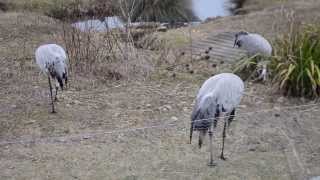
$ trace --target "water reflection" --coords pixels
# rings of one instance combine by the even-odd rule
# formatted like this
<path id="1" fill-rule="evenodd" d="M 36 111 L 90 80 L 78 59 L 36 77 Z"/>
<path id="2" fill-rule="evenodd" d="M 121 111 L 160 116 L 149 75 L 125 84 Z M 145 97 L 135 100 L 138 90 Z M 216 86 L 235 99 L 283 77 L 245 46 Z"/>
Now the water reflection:
<path id="1" fill-rule="evenodd" d="M 230 14 L 226 8 L 227 2 L 229 0 L 193 0 L 193 8 L 197 16 L 202 20 L 204 20 L 210 17 L 223 16 L 231 15 Z M 84 21 L 80 21 L 73 24 L 72 25 L 72 26 L 77 28 L 82 31 L 86 32 L 91 31 L 102 32 L 107 30 L 108 29 L 119 28 L 123 28 L 124 24 L 122 20 L 118 17 L 116 16 L 112 16 L 114 17 L 106 17 L 104 21 L 102 21 L 97 19 Z"/>
<path id="2" fill-rule="evenodd" d="M 123 28 L 124 26 L 124 24 L 120 18 L 116 16 L 112 16 L 114 17 L 106 17 L 104 21 L 98 20 L 98 19 L 82 21 L 77 22 L 72 24 L 73 27 L 75 27 L 84 32 L 92 31 L 101 32 L 108 30 L 106 29 Z"/>

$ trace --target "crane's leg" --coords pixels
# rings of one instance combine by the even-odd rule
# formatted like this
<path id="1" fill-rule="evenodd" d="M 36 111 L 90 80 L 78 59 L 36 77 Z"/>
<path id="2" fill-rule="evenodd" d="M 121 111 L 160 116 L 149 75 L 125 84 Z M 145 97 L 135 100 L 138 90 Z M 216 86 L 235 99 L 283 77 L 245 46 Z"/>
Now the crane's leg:
<path id="1" fill-rule="evenodd" d="M 216 163 L 214 163 L 213 158 L 213 129 L 216 128 L 217 124 L 217 120 L 219 119 L 217 119 L 219 116 L 219 110 L 217 109 L 215 114 L 215 118 L 213 119 L 211 119 L 210 127 L 209 130 L 208 135 L 209 133 L 210 143 L 210 160 L 208 166 L 212 167 L 216 166 Z"/>
<path id="2" fill-rule="evenodd" d="M 208 166 L 212 167 L 215 166 L 216 166 L 216 165 L 213 160 L 213 141 L 212 143 L 213 139 L 213 130 L 212 125 L 210 125 L 210 129 L 208 133 L 209 134 L 210 144 L 210 158 Z"/>
<path id="3" fill-rule="evenodd" d="M 68 78 L 69 77 L 65 76 L 65 82 L 66 90 L 68 87 Z"/>
<path id="4" fill-rule="evenodd" d="M 229 127 L 233 120 L 235 116 L 235 109 L 233 109 L 228 118 L 228 121 L 227 126 Z"/>
<path id="5" fill-rule="evenodd" d="M 222 138 L 222 149 L 220 158 L 223 160 L 227 160 L 226 159 L 224 156 L 224 142 L 225 144 L 224 140 L 225 142 L 226 132 L 226 125 L 227 123 L 225 118 L 224 123 L 223 131 Z"/>
<path id="6" fill-rule="evenodd" d="M 194 126 L 194 122 L 192 120 L 190 128 L 190 135 L 189 133 L 190 141 L 190 145 L 192 142 L 193 130 Z"/>
<path id="7" fill-rule="evenodd" d="M 54 106 L 54 102 L 53 98 L 52 87 L 50 76 L 49 74 L 48 77 L 49 87 L 50 93 L 51 103 L 52 109 L 52 113 L 56 113 Z"/>
<path id="8" fill-rule="evenodd" d="M 199 139 L 198 144 L 199 150 L 202 146 L 203 142 L 205 138 L 205 136 L 207 132 L 207 130 L 200 130 L 199 133 Z"/>
<path id="9" fill-rule="evenodd" d="M 56 89 L 55 93 L 56 91 L 54 101 L 58 101 L 57 95 L 58 95 L 59 84 L 56 82 L 55 89 Z"/>

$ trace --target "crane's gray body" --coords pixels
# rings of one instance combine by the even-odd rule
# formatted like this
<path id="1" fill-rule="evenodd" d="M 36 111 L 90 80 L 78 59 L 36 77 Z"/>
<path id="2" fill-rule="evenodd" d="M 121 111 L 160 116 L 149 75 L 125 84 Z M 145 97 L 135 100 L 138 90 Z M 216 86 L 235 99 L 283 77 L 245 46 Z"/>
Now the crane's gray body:
<path id="1" fill-rule="evenodd" d="M 42 71 L 49 75 L 51 75 L 52 78 L 57 79 L 61 88 L 63 88 L 63 84 L 62 80 L 67 78 L 67 67 L 66 62 L 67 58 L 66 54 L 64 50 L 61 46 L 54 44 L 48 44 L 44 45 L 41 45 L 41 46 L 37 48 L 36 53 L 35 51 L 36 62 Z"/>
<path id="2" fill-rule="evenodd" d="M 213 76 L 206 81 L 204 83 L 200 89 L 197 96 L 196 101 L 191 118 L 194 123 L 194 130 L 207 130 L 210 125 L 208 119 L 213 118 L 216 112 L 222 112 L 229 113 L 239 105 L 244 89 L 244 84 L 242 80 L 237 76 L 233 74 L 229 73 L 224 73 Z M 206 118 L 208 120 L 202 120 Z"/>
<path id="3" fill-rule="evenodd" d="M 209 166 L 215 166 L 215 163 L 213 161 L 213 147 L 212 142 L 213 130 L 216 126 L 221 113 L 225 113 L 227 115 L 224 119 L 223 138 L 222 144 L 221 159 L 226 160 L 223 153 L 224 147 L 224 140 L 226 136 L 226 126 L 231 123 L 234 117 L 236 108 L 239 104 L 241 100 L 244 90 L 244 84 L 242 80 L 236 75 L 231 73 L 223 73 L 214 76 L 205 81 L 198 93 L 193 111 L 191 117 L 190 140 L 190 144 L 192 140 L 192 135 L 193 131 L 199 131 L 199 139 L 198 143 L 200 149 L 204 138 L 207 132 L 209 133 L 210 141 L 210 157 Z"/>

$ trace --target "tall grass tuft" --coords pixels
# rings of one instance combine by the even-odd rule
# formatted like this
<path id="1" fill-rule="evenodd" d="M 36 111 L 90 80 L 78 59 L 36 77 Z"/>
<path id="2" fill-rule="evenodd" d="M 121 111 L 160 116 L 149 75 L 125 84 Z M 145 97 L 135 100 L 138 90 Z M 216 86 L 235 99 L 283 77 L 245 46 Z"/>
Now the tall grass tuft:
<path id="1" fill-rule="evenodd" d="M 127 0 L 128 6 L 133 7 L 132 12 L 131 21 L 133 22 L 137 21 L 137 22 L 141 21 L 150 22 L 186 22 L 195 20 L 199 20 L 198 19 L 192 9 L 192 0 Z"/>
<path id="2" fill-rule="evenodd" d="M 230 3 L 228 7 L 228 9 L 232 14 L 236 15 L 240 14 L 244 14 L 247 12 L 243 10 L 243 8 L 244 4 L 248 1 L 246 0 L 229 0 L 229 4 Z"/>
<path id="3" fill-rule="evenodd" d="M 276 40 L 274 46 L 274 57 L 271 63 L 271 68 L 273 71 L 274 76 L 273 80 L 278 86 L 286 95 L 306 97 L 312 98 L 320 96 L 320 25 L 309 25 L 300 30 L 292 31 L 288 34 Z"/>

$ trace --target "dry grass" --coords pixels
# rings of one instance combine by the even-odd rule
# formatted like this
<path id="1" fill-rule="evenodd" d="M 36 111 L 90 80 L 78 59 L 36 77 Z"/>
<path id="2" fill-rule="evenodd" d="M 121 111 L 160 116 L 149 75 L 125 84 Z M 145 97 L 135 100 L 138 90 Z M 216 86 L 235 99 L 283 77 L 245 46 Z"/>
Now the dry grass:
<path id="1" fill-rule="evenodd" d="M 44 13 L 60 4 L 64 4 L 66 5 L 71 4 L 75 2 L 75 0 L 0 0 L 1 3 L 6 4 L 9 8 L 11 10 L 27 10 L 35 12 L 40 12 Z M 86 5 L 90 4 L 90 0 L 80 0 L 79 3 Z"/>
<path id="2" fill-rule="evenodd" d="M 102 18 L 108 16 L 113 16 L 118 9 L 115 4 L 114 0 L 0 0 L 0 10 L 2 9 L 6 11 L 33 12 L 40 13 L 54 18 L 59 19 L 66 21 L 75 21 L 80 19 L 91 18 L 91 17 Z"/>

